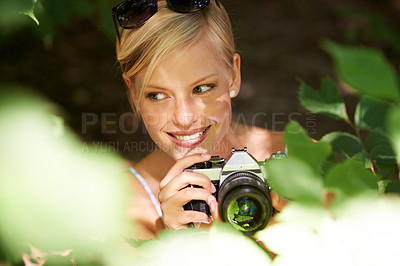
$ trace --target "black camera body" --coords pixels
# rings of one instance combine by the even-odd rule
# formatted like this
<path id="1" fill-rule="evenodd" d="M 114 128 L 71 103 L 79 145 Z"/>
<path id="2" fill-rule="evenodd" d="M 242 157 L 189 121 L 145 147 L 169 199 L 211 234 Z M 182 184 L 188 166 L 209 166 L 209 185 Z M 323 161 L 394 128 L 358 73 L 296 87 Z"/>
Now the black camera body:
<path id="1" fill-rule="evenodd" d="M 184 170 L 203 174 L 209 177 L 215 186 L 217 190 L 214 195 L 219 203 L 219 212 L 223 221 L 228 222 L 234 227 L 248 235 L 251 235 L 265 227 L 273 213 L 273 209 L 271 201 L 270 192 L 266 177 L 266 170 L 268 157 L 265 161 L 258 161 L 247 152 L 247 147 L 242 150 L 238 150 L 232 149 L 232 153 L 225 159 L 218 156 L 214 156 L 208 161 L 195 164 Z M 210 215 L 209 206 L 204 201 L 194 200 L 187 203 L 184 207 L 185 210 L 192 210 L 204 212 Z M 286 153 L 276 152 L 270 158 L 282 158 L 286 157 Z"/>

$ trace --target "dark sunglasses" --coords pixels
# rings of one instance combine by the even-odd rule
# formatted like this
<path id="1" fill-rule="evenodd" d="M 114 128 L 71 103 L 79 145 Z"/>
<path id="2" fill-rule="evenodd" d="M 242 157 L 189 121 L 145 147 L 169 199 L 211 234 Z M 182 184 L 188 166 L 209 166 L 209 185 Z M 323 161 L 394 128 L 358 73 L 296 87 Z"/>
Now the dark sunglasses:
<path id="1" fill-rule="evenodd" d="M 112 9 L 112 14 L 115 28 L 119 39 L 120 39 L 120 35 L 118 25 L 125 29 L 130 29 L 138 27 L 142 25 L 154 15 L 158 11 L 158 7 L 157 0 L 129 0 L 121 3 L 116 6 Z M 184 13 L 189 13 L 198 11 L 203 9 L 208 6 L 211 0 L 167 0 L 168 7 L 177 12 Z M 216 1 L 219 7 L 219 1 L 217 0 Z"/>

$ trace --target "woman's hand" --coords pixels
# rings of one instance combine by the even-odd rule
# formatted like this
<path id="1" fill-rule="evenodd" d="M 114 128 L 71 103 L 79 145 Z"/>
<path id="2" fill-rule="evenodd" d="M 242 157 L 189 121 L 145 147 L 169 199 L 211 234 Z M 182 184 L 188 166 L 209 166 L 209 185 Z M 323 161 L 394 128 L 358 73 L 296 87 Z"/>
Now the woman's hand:
<path id="1" fill-rule="evenodd" d="M 271 200 L 272 202 L 272 206 L 279 212 L 281 212 L 284 207 L 289 203 L 289 201 L 281 197 L 274 191 L 270 191 Z"/>
<path id="2" fill-rule="evenodd" d="M 160 184 L 159 199 L 165 225 L 170 229 L 177 230 L 184 228 L 187 228 L 188 223 L 193 223 L 197 228 L 202 223 L 210 224 L 213 220 L 206 214 L 199 211 L 194 211 L 184 210 L 183 206 L 191 200 L 202 200 L 208 203 L 213 218 L 219 220 L 218 204 L 214 196 L 212 195 L 216 190 L 210 179 L 205 175 L 184 170 L 194 164 L 211 159 L 209 155 L 203 155 L 197 154 L 185 157 L 177 161 L 171 168 Z M 195 185 L 203 188 L 187 187 L 190 185 Z"/>
<path id="3" fill-rule="evenodd" d="M 271 201 L 272 201 L 272 205 L 277 212 L 281 212 L 285 206 L 289 203 L 289 201 L 281 197 L 274 191 L 270 191 Z M 277 222 L 274 216 L 272 216 L 269 221 L 267 225 L 268 226 L 270 226 L 276 223 Z"/>

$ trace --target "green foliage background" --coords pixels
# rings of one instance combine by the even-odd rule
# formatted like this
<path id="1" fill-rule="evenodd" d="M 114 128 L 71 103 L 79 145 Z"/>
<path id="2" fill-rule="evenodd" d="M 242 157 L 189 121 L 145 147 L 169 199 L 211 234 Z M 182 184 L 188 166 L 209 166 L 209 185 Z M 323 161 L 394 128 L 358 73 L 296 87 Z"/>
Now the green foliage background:
<path id="1" fill-rule="evenodd" d="M 398 226 L 400 220 L 399 175 L 400 153 L 400 94 L 398 69 L 394 68 L 379 49 L 356 46 L 343 46 L 325 39 L 321 44 L 322 49 L 332 58 L 335 71 L 335 78 L 323 78 L 319 91 L 302 81 L 299 90 L 299 100 L 307 110 L 342 122 L 352 128 L 350 132 L 337 131 L 328 133 L 318 140 L 312 140 L 298 122 L 291 121 L 284 129 L 289 155 L 288 159 L 271 161 L 268 166 L 268 181 L 275 191 L 292 202 L 276 218 L 278 223 L 258 233 L 257 237 L 276 255 L 275 259 L 253 242 L 226 225 L 218 225 L 209 231 L 184 230 L 177 232 L 163 232 L 158 239 L 139 243 L 127 240 L 136 250 L 129 249 L 121 241 L 121 236 L 128 236 L 132 227 L 124 218 L 128 196 L 127 185 L 117 176 L 125 171 L 122 158 L 115 154 L 82 154 L 82 143 L 63 125 L 62 112 L 26 88 L 15 84 L 1 84 L 0 125 L 0 157 L 2 164 L 0 171 L 0 262 L 11 265 L 20 263 L 20 254 L 28 242 L 46 251 L 47 260 L 51 261 L 55 250 L 74 249 L 74 253 L 67 257 L 67 263 L 82 265 L 133 265 L 186 265 L 189 260 L 195 265 L 234 263 L 247 263 L 248 256 L 257 261 L 256 265 L 397 265 L 396 250 L 400 233 Z M 100 30 L 112 37 L 114 31 L 109 10 L 117 2 L 102 0 L 41 0 L 19 0 L 0 2 L 0 39 L 5 43 L 18 31 L 27 28 L 50 49 L 59 27 L 64 26 L 77 17 L 96 20 Z M 373 26 L 359 31 L 357 23 L 347 29 L 348 39 L 355 42 L 361 38 L 373 38 L 390 44 L 392 54 L 400 51 L 398 33 L 373 14 L 345 8 L 344 12 L 365 21 L 374 21 Z M 356 95 L 357 102 L 353 113 L 343 99 L 343 92 Z M 198 254 L 209 254 L 193 261 L 193 250 Z"/>

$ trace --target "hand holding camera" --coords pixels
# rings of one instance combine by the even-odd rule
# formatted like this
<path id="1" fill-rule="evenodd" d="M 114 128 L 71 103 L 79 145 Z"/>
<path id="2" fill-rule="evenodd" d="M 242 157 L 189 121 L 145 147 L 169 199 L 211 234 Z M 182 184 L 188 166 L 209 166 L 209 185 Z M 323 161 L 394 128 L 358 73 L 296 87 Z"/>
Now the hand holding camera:
<path id="1" fill-rule="evenodd" d="M 246 147 L 242 150 L 233 149 L 231 154 L 226 159 L 219 157 L 213 157 L 208 161 L 197 163 L 187 168 L 185 171 L 207 175 L 218 191 L 214 193 L 219 203 L 219 213 L 223 221 L 228 222 L 234 227 L 248 235 L 252 235 L 257 231 L 263 229 L 267 224 L 273 213 L 272 200 L 271 202 L 270 190 L 266 181 L 266 163 L 268 159 L 258 162 L 248 153 Z M 193 210 L 211 215 L 210 209 L 206 202 L 201 200 L 192 200 L 184 206 L 184 210 Z M 283 153 L 279 152 L 272 155 L 271 158 L 282 158 L 287 156 Z"/>
<path id="2" fill-rule="evenodd" d="M 197 211 L 184 211 L 182 207 L 183 205 L 192 200 L 200 200 L 212 204 L 216 207 L 211 214 L 215 220 L 218 216 L 217 202 L 213 194 L 216 190 L 209 178 L 203 174 L 199 173 L 184 171 L 187 168 L 196 163 L 202 162 L 210 159 L 210 156 L 205 156 L 198 154 L 185 157 L 177 161 L 171 168 L 160 184 L 159 200 L 163 214 L 164 224 L 170 229 L 177 230 L 186 228 L 189 223 L 193 223 L 198 224 L 203 223 L 210 224 L 212 221 L 211 217 L 205 213 Z M 193 185 L 193 187 L 188 187 L 188 185 Z"/>

